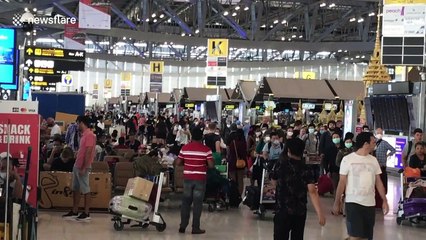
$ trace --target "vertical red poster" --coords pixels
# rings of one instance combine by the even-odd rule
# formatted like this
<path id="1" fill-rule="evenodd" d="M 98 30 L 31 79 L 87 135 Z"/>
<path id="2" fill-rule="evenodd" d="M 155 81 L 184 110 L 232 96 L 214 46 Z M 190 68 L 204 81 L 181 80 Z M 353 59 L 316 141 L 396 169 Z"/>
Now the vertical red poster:
<path id="1" fill-rule="evenodd" d="M 31 207 L 35 208 L 37 205 L 37 191 L 38 183 L 39 163 L 40 121 L 38 113 L 38 102 L 1 101 L 0 102 L 0 153 L 7 152 L 14 158 L 18 159 L 20 164 L 18 170 L 19 176 L 24 177 L 27 160 L 28 148 L 32 148 L 30 159 L 30 164 L 27 189 L 29 190 L 28 203 Z"/>

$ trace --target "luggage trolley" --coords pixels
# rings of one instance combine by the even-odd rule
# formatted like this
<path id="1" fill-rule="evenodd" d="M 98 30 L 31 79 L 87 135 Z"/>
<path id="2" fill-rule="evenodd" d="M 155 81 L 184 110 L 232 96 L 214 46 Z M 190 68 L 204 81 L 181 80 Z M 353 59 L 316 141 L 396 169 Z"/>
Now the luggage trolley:
<path id="1" fill-rule="evenodd" d="M 398 205 L 398 208 L 396 221 L 398 225 L 401 225 L 404 220 L 408 220 L 412 224 L 418 224 L 421 222 L 426 222 L 426 198 L 414 198 L 409 196 L 405 196 L 406 193 L 405 188 L 407 188 L 407 192 L 409 185 L 414 185 L 421 188 L 426 188 L 426 178 L 422 177 L 423 178 L 415 178 L 405 177 L 403 169 L 400 169 L 399 171 L 401 178 L 401 199 Z"/>
<path id="2" fill-rule="evenodd" d="M 216 191 L 210 193 L 210 195 L 207 195 L 207 191 L 206 194 L 205 201 L 208 205 L 208 210 L 209 212 L 213 212 L 217 210 L 224 210 L 222 209 L 228 210 L 229 206 L 229 201 L 227 193 L 223 186 L 221 188 L 216 190 Z M 228 163 L 224 164 L 216 165 L 215 168 L 219 173 L 221 177 L 227 181 L 228 181 L 229 177 L 228 169 Z"/>
<path id="3" fill-rule="evenodd" d="M 110 211 L 113 215 L 113 218 L 110 220 L 114 223 L 113 226 L 116 231 L 121 231 L 124 229 L 124 225 L 129 225 L 134 220 L 137 224 L 130 226 L 133 227 L 137 227 L 146 228 L 150 225 L 155 226 L 157 231 L 162 232 L 166 229 L 166 223 L 161 215 L 158 211 L 160 200 L 163 182 L 165 180 L 163 171 L 160 175 L 153 178 L 153 182 L 158 184 L 157 187 L 156 197 L 153 211 L 151 212 L 152 207 L 150 203 L 145 202 L 141 200 L 134 200 L 139 202 L 142 204 L 130 204 L 126 205 L 125 213 L 133 212 L 138 213 L 142 211 L 146 211 L 149 213 L 145 217 L 142 213 L 140 217 L 130 216 L 126 215 L 114 208 L 114 199 L 124 198 L 126 196 L 117 196 L 112 199 L 110 203 Z M 150 221 L 150 215 L 152 212 L 152 217 Z"/>
<path id="4" fill-rule="evenodd" d="M 260 188 L 260 192 L 259 209 L 254 213 L 258 215 L 260 219 L 264 219 L 267 210 L 275 210 L 276 198 L 276 189 L 271 180 L 267 171 L 267 169 L 263 168 L 262 175 L 262 182 Z"/>

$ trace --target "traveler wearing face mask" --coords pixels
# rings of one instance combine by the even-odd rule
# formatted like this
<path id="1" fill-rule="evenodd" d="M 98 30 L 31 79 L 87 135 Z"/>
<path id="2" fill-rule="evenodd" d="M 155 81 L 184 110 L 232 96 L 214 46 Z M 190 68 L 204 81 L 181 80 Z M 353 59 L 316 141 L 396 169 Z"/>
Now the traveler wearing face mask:
<path id="1" fill-rule="evenodd" d="M 253 164 L 252 175 L 251 180 L 251 184 L 253 187 L 255 183 L 257 180 L 257 186 L 260 186 L 262 178 L 262 169 L 263 171 L 262 163 L 262 159 L 263 149 L 266 143 L 266 140 L 270 141 L 270 137 L 268 136 L 263 137 L 262 132 L 258 127 L 255 131 L 256 141 L 256 146 L 255 150 L 256 156 L 254 159 Z"/>
<path id="2" fill-rule="evenodd" d="M 388 178 L 386 168 L 387 159 L 396 153 L 396 149 L 393 147 L 386 141 L 382 139 L 383 135 L 383 131 L 381 128 L 377 128 L 376 131 L 376 148 L 373 154 L 377 159 L 379 163 L 382 172 L 380 175 L 380 177 L 382 181 L 385 188 L 385 192 L 387 193 L 388 185 Z"/>
<path id="3" fill-rule="evenodd" d="M 334 163 L 336 158 L 337 152 L 334 155 L 333 152 L 335 149 L 335 145 L 332 140 L 332 134 L 334 133 L 335 129 L 335 121 L 330 121 L 328 124 L 328 131 L 326 131 L 322 134 L 321 135 L 319 145 L 319 153 L 322 159 L 321 168 L 321 174 L 327 173 L 331 170 L 329 169 L 330 161 Z"/>
<path id="4" fill-rule="evenodd" d="M 317 155 L 318 153 L 319 138 L 318 137 L 315 133 L 315 126 L 314 124 L 310 124 L 308 127 L 308 131 L 306 139 L 305 152 L 309 155 Z"/>
<path id="5" fill-rule="evenodd" d="M 339 179 L 339 172 L 340 168 L 336 165 L 336 161 L 337 157 L 339 151 L 343 148 L 342 141 L 339 134 L 337 133 L 333 133 L 332 138 L 333 146 L 329 149 L 327 154 L 328 166 L 333 183 L 334 189 L 335 190 L 336 190 L 338 185 Z"/>
<path id="6" fill-rule="evenodd" d="M 277 133 L 273 132 L 270 135 L 270 139 L 271 141 L 264 146 L 263 151 L 263 157 L 266 161 L 266 159 L 269 161 L 277 161 L 279 158 L 284 149 L 284 144 L 280 142 L 278 137 Z"/>

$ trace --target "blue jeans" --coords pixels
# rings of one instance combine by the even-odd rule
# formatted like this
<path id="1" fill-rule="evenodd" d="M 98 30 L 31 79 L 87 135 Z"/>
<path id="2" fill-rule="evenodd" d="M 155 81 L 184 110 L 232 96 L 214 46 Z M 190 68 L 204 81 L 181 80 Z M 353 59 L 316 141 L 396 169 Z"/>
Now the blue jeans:
<path id="1" fill-rule="evenodd" d="M 200 229 L 200 221 L 203 205 L 204 196 L 206 187 L 206 181 L 190 180 L 184 180 L 184 187 L 182 203 L 181 210 L 181 221 L 180 228 L 184 229 L 188 226 L 190 217 L 191 206 L 193 203 L 193 216 L 192 229 L 196 230 Z"/>

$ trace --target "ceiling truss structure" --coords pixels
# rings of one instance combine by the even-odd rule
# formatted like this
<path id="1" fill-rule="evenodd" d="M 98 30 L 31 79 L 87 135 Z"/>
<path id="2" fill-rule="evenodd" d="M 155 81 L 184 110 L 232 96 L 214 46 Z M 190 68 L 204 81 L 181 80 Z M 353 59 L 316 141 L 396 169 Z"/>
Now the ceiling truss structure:
<path id="1" fill-rule="evenodd" d="M 377 0 L 240 0 L 114 0 L 112 6 L 112 31 L 85 30 L 88 40 L 88 52 L 139 57 L 145 59 L 171 59 L 181 61 L 194 61 L 206 59 L 206 44 L 208 38 L 230 38 L 230 61 L 253 61 L 287 61 L 323 59 L 331 58 L 340 61 L 347 59 L 367 59 L 373 49 L 377 22 Z M 25 4 L 25 0 L 0 2 L 0 13 L 4 16 L 0 20 L 1 26 L 11 26 L 12 15 L 25 7 L 41 9 L 53 8 L 53 13 L 74 17 L 78 9 L 78 0 L 57 0 L 53 1 L 41 0 L 35 1 L 31 4 Z M 39 26 L 38 38 L 54 38 L 52 42 L 37 41 L 36 44 L 58 46 L 62 46 L 63 26 Z"/>

